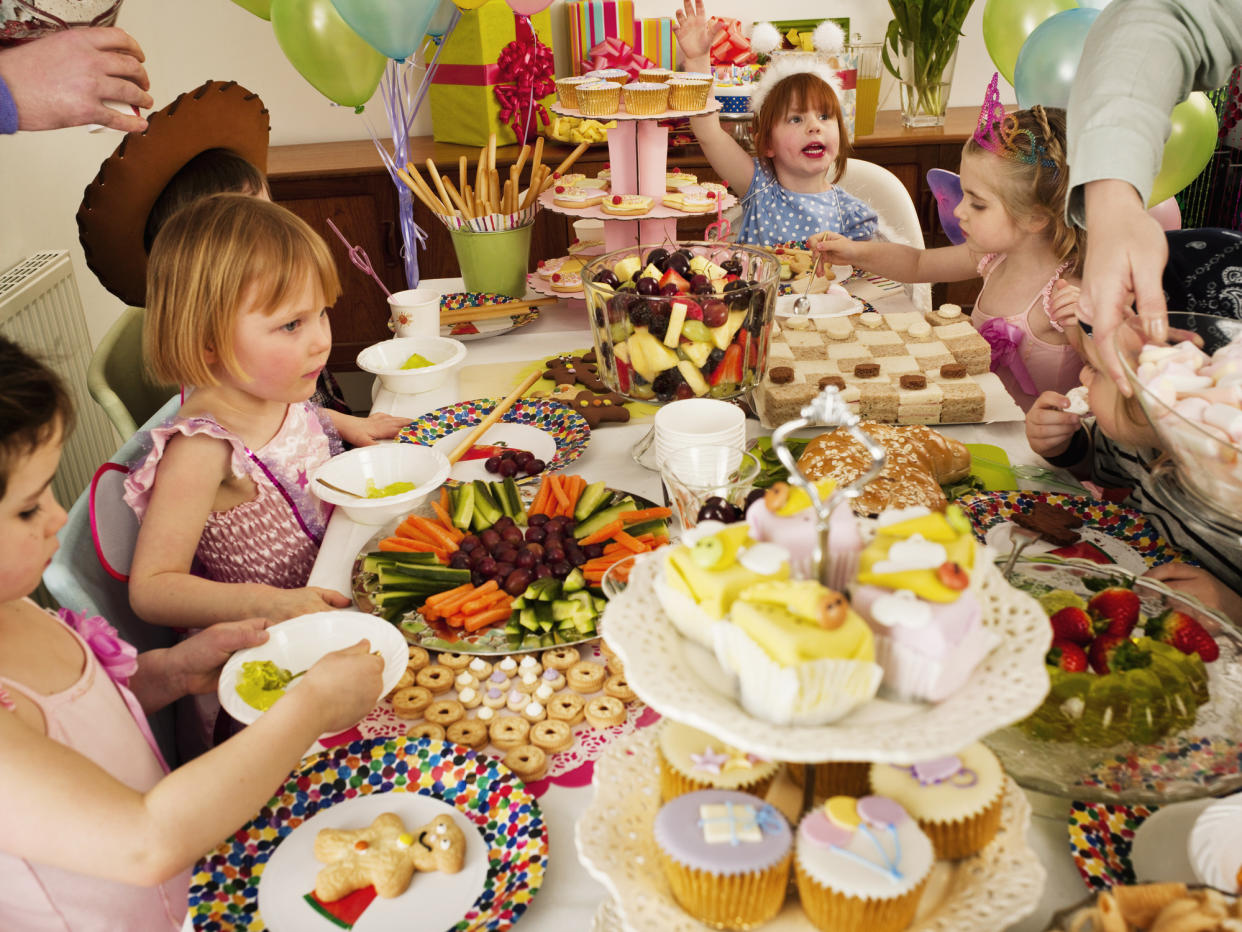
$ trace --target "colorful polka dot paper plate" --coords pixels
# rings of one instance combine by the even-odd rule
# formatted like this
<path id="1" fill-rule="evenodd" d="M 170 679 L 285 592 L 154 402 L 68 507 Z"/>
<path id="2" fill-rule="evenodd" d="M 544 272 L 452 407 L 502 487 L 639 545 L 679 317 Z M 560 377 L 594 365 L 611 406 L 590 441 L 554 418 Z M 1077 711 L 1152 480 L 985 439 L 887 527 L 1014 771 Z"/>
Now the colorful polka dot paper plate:
<path id="1" fill-rule="evenodd" d="M 538 399 L 519 399 L 484 436 L 483 443 L 502 444 L 531 452 L 546 463 L 546 470 L 560 470 L 582 455 L 590 439 L 591 430 L 585 419 L 566 404 Z M 401 430 L 396 437 L 400 441 L 435 447 L 447 456 L 494 408 L 500 399 L 473 399 L 428 412 Z M 483 459 L 463 459 L 453 465 L 448 482 L 452 485 L 476 479 L 497 480 L 498 476 L 485 472 Z M 515 477 L 519 484 L 538 480 L 538 476 Z"/>
<path id="2" fill-rule="evenodd" d="M 1095 890 L 1136 882 L 1134 867 L 1130 859 L 1135 835 L 1140 826 L 1159 807 L 1143 805 L 1128 806 L 1093 802 L 1076 801 L 1071 804 L 1068 828 L 1071 854 L 1078 869 L 1088 887 Z"/>
<path id="3" fill-rule="evenodd" d="M 306 759 L 258 815 L 197 864 L 189 889 L 188 912 L 196 932 L 279 929 L 330 930 L 353 927 L 420 932 L 475 929 L 506 930 L 522 915 L 542 883 L 548 859 L 547 832 L 539 806 L 520 780 L 499 761 L 452 743 L 400 737 L 357 741 Z M 395 811 L 413 831 L 448 811 L 466 835 L 466 861 L 458 875 L 416 873 L 408 891 L 396 898 L 367 900 L 364 892 L 327 905 L 341 918 L 331 918 L 305 898 L 313 889 L 319 865 L 309 852 L 321 828 L 363 828 L 383 811 Z M 353 897 L 362 897 L 361 916 L 350 921 L 340 914 L 360 908 Z"/>
<path id="4" fill-rule="evenodd" d="M 531 308 L 517 312 L 506 318 L 457 323 L 440 327 L 440 335 L 466 342 L 498 335 L 528 324 L 539 317 L 539 309 Z M 446 294 L 441 297 L 441 311 L 459 310 L 464 308 L 489 306 L 522 299 L 521 295 L 514 297 L 494 293 L 478 292 L 459 292 Z"/>

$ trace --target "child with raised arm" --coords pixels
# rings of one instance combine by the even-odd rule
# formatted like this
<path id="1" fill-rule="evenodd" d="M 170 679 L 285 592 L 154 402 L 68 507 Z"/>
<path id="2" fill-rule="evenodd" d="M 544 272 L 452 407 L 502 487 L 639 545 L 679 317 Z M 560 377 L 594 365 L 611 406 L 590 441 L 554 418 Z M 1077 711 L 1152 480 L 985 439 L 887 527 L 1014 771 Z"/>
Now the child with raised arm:
<path id="1" fill-rule="evenodd" d="M 186 909 L 190 867 L 259 810 L 318 735 L 346 729 L 360 720 L 379 698 L 383 663 L 365 641 L 318 661 L 290 692 L 242 734 L 169 774 L 144 716 L 185 694 L 215 692 L 219 669 L 231 652 L 265 642 L 269 622 L 261 618 L 222 624 L 170 648 L 137 654 L 101 619 L 46 612 L 29 599 L 58 545 L 56 533 L 67 517 L 49 489 L 73 417 L 68 397 L 56 376 L 14 344 L 0 336 L 0 793 L 9 803 L 0 808 L 0 925 L 12 929 L 178 930 Z"/>
<path id="2" fill-rule="evenodd" d="M 340 292 L 336 269 L 324 241 L 297 215 L 265 200 L 240 194 L 220 194 L 193 202 L 170 218 L 154 242 L 149 267 L 143 351 L 156 379 L 191 388 L 176 418 L 151 432 L 152 451 L 127 477 L 125 498 L 142 520 L 128 585 L 136 614 L 151 623 L 193 628 L 258 614 L 279 620 L 350 604 L 343 593 L 306 586 L 331 509 L 309 489 L 308 473 L 340 449 L 340 437 L 319 410 L 308 402 L 332 345 L 327 309 Z"/>
<path id="3" fill-rule="evenodd" d="M 1083 234 L 1065 223 L 1064 210 L 1068 185 L 1064 111 L 1039 106 L 1006 114 L 1000 102 L 995 74 L 987 92 L 977 128 L 965 145 L 961 160 L 962 199 L 955 210 L 966 242 L 944 248 L 922 249 L 882 242 L 856 243 L 829 232 L 813 238 L 811 247 L 833 263 L 852 265 L 901 282 L 948 282 L 983 277 L 983 285 L 971 316 L 972 322 L 993 347 L 993 363 L 1010 393 L 1026 409 L 1043 390 L 1066 391 L 1077 384 L 1081 363 L 1063 328 L 1076 320 L 1078 269 L 1084 249 Z"/>
<path id="4" fill-rule="evenodd" d="M 764 246 L 803 241 L 820 231 L 832 230 L 849 239 L 868 239 L 877 233 L 878 221 L 874 210 L 836 185 L 845 170 L 849 141 L 841 110 L 839 79 L 827 63 L 805 56 L 782 56 L 770 63 L 752 93 L 754 149 L 758 157 L 754 158 L 721 126 L 717 113 L 691 118 L 691 127 L 710 166 L 739 195 L 743 215 L 736 236 L 737 242 Z M 675 29 L 686 71 L 711 72 L 709 53 L 713 33 L 702 0 L 683 0 Z"/>

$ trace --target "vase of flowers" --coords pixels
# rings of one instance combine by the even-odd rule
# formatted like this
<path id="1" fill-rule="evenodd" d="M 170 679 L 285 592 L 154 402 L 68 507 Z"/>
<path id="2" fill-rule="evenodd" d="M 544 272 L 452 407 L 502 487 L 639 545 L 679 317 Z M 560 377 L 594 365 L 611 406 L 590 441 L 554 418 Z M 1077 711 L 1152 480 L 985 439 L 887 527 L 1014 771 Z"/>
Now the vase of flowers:
<path id="1" fill-rule="evenodd" d="M 962 24 L 974 0 L 888 0 L 894 17 L 888 24 L 883 51 L 883 59 L 887 69 L 899 82 L 903 120 L 906 126 L 920 127 L 941 125 L 944 121 Z"/>

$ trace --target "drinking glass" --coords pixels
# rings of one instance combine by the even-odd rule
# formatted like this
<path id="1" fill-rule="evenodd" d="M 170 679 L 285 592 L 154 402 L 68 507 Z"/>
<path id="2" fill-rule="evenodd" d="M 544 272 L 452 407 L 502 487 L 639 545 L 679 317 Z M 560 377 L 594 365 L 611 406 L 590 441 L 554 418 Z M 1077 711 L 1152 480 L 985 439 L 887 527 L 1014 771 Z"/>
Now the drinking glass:
<path id="1" fill-rule="evenodd" d="M 684 530 L 693 527 L 698 523 L 700 512 L 710 499 L 718 498 L 740 510 L 744 508 L 746 496 L 754 487 L 754 482 L 760 471 L 760 462 L 754 455 L 731 446 L 701 445 L 682 448 L 669 454 L 661 466 L 661 475 L 669 494 L 670 504 Z"/>

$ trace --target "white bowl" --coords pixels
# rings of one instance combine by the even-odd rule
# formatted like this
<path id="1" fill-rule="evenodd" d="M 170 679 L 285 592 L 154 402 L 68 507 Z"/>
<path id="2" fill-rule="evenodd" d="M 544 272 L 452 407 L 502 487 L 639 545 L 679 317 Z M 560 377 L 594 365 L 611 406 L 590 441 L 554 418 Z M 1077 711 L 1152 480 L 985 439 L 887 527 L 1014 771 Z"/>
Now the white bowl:
<path id="1" fill-rule="evenodd" d="M 356 361 L 360 369 L 378 375 L 385 389 L 400 394 L 413 394 L 436 389 L 445 382 L 450 372 L 462 363 L 467 351 L 465 345 L 456 340 L 438 336 L 417 336 L 392 339 L 368 346 L 358 354 Z M 434 364 L 416 369 L 400 368 L 416 352 Z"/>
<path id="2" fill-rule="evenodd" d="M 264 713 L 242 699 L 235 689 L 244 662 L 269 660 L 295 674 L 306 670 L 326 654 L 352 645 L 367 637 L 373 651 L 379 651 L 384 661 L 382 697 L 394 688 L 405 670 L 408 660 L 407 642 L 398 628 L 378 617 L 352 610 L 339 610 L 311 614 L 288 620 L 268 628 L 269 640 L 262 645 L 237 651 L 224 664 L 218 682 L 218 698 L 225 711 L 245 725 L 254 722 Z M 291 682 L 290 689 L 296 689 L 303 677 Z"/>
<path id="3" fill-rule="evenodd" d="M 441 486 L 449 475 L 450 464 L 444 455 L 429 447 L 393 441 L 354 449 L 333 457 L 312 471 L 310 478 L 312 491 L 320 499 L 343 509 L 348 517 L 361 524 L 380 525 L 408 514 L 425 498 Z M 413 490 L 379 498 L 356 498 L 329 488 L 318 480 L 323 479 L 335 486 L 364 495 L 369 479 L 380 489 L 395 482 L 411 482 L 416 486 Z"/>

